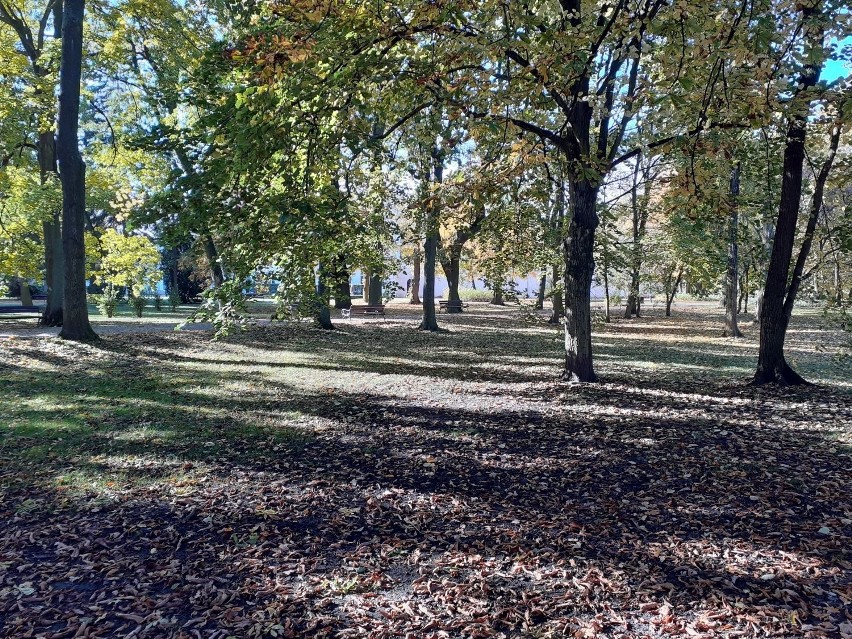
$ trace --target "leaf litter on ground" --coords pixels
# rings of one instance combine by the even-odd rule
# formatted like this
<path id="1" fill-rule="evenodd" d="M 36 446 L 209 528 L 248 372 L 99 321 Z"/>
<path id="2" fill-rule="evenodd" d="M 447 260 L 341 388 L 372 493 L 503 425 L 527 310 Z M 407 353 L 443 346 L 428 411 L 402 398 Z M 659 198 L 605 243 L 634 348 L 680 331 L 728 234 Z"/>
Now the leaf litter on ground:
<path id="1" fill-rule="evenodd" d="M 559 381 L 559 329 L 522 323 L 511 311 L 473 304 L 471 312 L 445 319 L 452 332 L 433 336 L 412 330 L 414 318 L 346 324 L 332 335 L 295 324 L 261 328 L 217 342 L 200 333 L 113 335 L 96 345 L 73 345 L 50 339 L 14 339 L 0 345 L 4 394 L 0 467 L 0 631 L 8 637 L 655 637 L 852 637 L 852 454 L 852 407 L 848 371 L 828 350 L 815 351 L 806 332 L 787 347 L 801 369 L 821 384 L 807 389 L 754 389 L 745 385 L 755 354 L 753 333 L 740 343 L 718 337 L 721 319 L 705 311 L 602 325 L 595 336 L 601 384 L 568 387 Z M 814 316 L 797 319 L 797 326 L 822 332 L 824 344 L 839 339 Z"/>

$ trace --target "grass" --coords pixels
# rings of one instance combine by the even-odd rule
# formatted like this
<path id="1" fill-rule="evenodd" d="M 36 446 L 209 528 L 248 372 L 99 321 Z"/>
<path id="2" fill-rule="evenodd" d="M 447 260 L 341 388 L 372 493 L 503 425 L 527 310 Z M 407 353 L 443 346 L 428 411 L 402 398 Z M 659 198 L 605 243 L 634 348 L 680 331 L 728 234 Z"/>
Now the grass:
<path id="1" fill-rule="evenodd" d="M 852 397 L 849 361 L 833 357 L 846 338 L 825 325 L 817 309 L 796 315 L 787 350 L 798 369 L 818 387 L 785 391 L 747 387 L 756 357 L 756 330 L 744 320 L 745 340 L 721 338 L 721 317 L 714 305 L 690 305 L 670 319 L 649 307 L 649 317 L 596 324 L 594 340 L 600 384 L 570 387 L 559 382 L 561 334 L 543 319 L 522 321 L 517 309 L 475 304 L 464 314 L 439 318 L 451 332 L 434 335 L 414 331 L 417 309 L 394 303 L 388 318 L 339 322 L 339 331 L 323 332 L 301 323 L 259 327 L 217 342 L 200 332 L 107 335 L 99 344 L 79 345 L 48 338 L 0 340 L 0 516 L 10 523 L 0 542 L 0 555 L 19 570 L 0 575 L 0 630 L 12 636 L 77 630 L 82 622 L 71 610 L 97 607 L 103 635 L 130 634 L 154 610 L 164 610 L 161 636 L 190 637 L 182 628 L 236 636 L 326 636 L 378 627 L 389 636 L 428 636 L 427 627 L 461 637 L 491 631 L 500 636 L 555 636 L 600 626 L 599 633 L 651 634 L 666 624 L 712 636 L 714 614 L 733 631 L 798 634 L 802 624 L 839 623 L 852 529 L 850 496 Z"/>

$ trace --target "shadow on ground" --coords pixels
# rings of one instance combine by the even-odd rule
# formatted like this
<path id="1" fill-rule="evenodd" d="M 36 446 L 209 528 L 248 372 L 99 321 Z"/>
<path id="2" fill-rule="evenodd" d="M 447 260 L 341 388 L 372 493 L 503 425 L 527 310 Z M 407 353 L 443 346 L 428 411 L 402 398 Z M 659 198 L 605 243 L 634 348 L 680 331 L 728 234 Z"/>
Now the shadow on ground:
<path id="1" fill-rule="evenodd" d="M 850 396 L 829 386 L 786 394 L 746 388 L 712 359 L 692 377 L 660 378 L 624 360 L 609 368 L 606 383 L 571 389 L 538 372 L 559 365 L 551 331 L 509 321 L 467 317 L 449 335 L 425 336 L 405 327 L 351 326 L 332 336 L 299 328 L 266 329 L 213 345 L 199 335 L 115 336 L 96 347 L 13 345 L 1 374 L 4 390 L 0 517 L 7 523 L 0 544 L 0 628 L 10 636 L 136 636 L 140 637 L 489 636 L 757 636 L 840 636 L 852 594 Z M 659 361 L 674 365 L 695 353 L 659 344 Z M 501 337 L 499 350 L 483 351 L 476 320 Z M 622 357 L 635 347 L 607 334 L 602 352 Z"/>

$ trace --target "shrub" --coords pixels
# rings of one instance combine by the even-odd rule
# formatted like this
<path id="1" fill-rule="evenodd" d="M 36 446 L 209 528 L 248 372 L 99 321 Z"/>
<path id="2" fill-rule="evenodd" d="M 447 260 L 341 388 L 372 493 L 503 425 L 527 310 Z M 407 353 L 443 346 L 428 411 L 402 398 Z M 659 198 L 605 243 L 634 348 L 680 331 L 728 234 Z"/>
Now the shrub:
<path id="1" fill-rule="evenodd" d="M 473 301 L 480 302 L 490 302 L 492 295 L 491 291 L 484 289 L 460 288 L 459 291 L 460 300 L 469 302 Z"/>
<path id="2" fill-rule="evenodd" d="M 130 299 L 130 303 L 136 316 L 137 317 L 141 318 L 143 314 L 143 310 L 147 303 L 146 298 L 141 295 L 133 295 Z"/>
<path id="3" fill-rule="evenodd" d="M 159 292 L 155 290 L 153 297 L 154 305 L 156 311 L 162 311 L 162 305 L 163 299 Z"/>
<path id="4" fill-rule="evenodd" d="M 109 318 L 114 317 L 119 300 L 119 295 L 117 289 L 111 284 L 107 285 L 107 286 L 102 294 L 94 295 L 92 297 L 100 313 Z"/>
<path id="5" fill-rule="evenodd" d="M 176 311 L 181 302 L 180 294 L 176 288 L 172 287 L 169 292 L 168 297 L 168 303 L 172 312 Z"/>

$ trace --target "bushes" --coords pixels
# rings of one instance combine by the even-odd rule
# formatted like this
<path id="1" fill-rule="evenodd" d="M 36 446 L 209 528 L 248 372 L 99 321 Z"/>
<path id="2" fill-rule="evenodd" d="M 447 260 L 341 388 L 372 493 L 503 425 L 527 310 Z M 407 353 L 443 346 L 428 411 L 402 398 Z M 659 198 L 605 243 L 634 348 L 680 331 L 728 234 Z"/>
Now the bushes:
<path id="1" fill-rule="evenodd" d="M 459 296 L 462 301 L 473 302 L 488 302 L 492 299 L 492 294 L 490 290 L 484 289 L 460 288 L 459 291 Z"/>
<path id="2" fill-rule="evenodd" d="M 181 296 L 176 288 L 172 287 L 169 291 L 168 298 L 168 303 L 172 313 L 176 312 L 177 308 L 181 302 Z"/>
<path id="3" fill-rule="evenodd" d="M 102 294 L 97 294 L 91 296 L 100 313 L 109 318 L 113 317 L 117 308 L 119 300 L 119 294 L 117 288 L 109 284 Z"/>
<path id="4" fill-rule="evenodd" d="M 147 303 L 147 299 L 141 295 L 135 295 L 130 297 L 130 304 L 137 318 L 141 318 L 143 314 L 143 310 Z"/>

